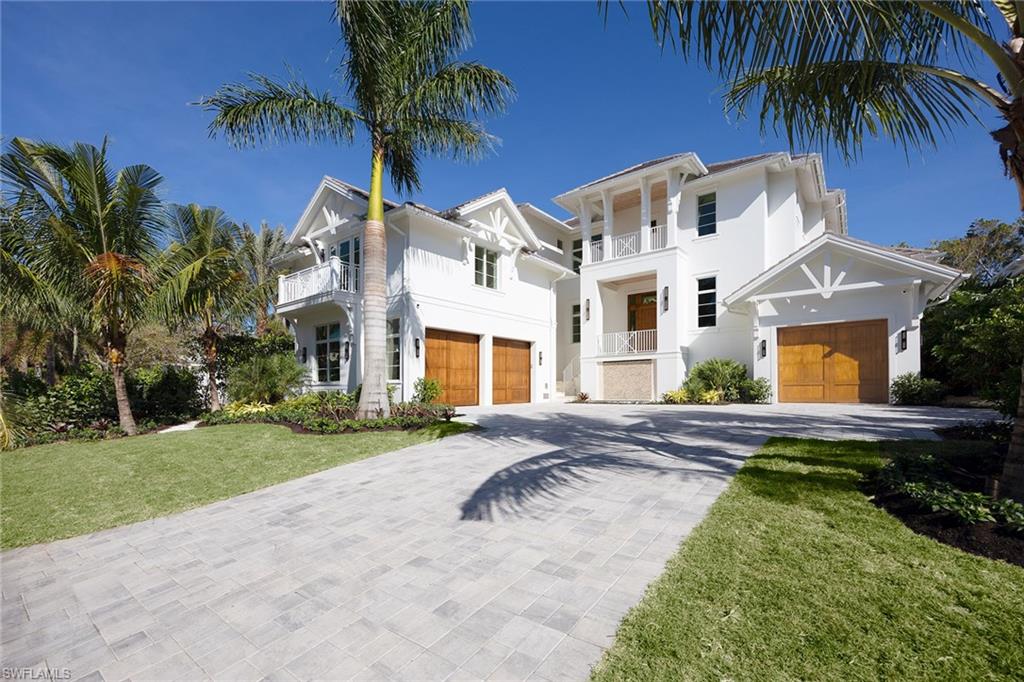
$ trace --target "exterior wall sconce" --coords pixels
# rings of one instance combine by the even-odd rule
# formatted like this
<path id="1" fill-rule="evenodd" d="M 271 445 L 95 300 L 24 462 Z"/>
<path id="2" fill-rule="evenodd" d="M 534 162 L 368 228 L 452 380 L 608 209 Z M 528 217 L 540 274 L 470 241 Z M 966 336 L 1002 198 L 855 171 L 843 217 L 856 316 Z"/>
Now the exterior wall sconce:
<path id="1" fill-rule="evenodd" d="M 306 364 L 308 360 L 307 347 L 302 347 L 301 352 L 301 360 L 302 364 Z"/>
<path id="2" fill-rule="evenodd" d="M 414 339 L 415 358 L 420 358 L 421 350 L 421 341 L 418 337 Z"/>
<path id="3" fill-rule="evenodd" d="M 538 365 L 542 366 L 543 364 L 543 352 L 539 350 L 538 355 Z"/>
<path id="4" fill-rule="evenodd" d="M 664 285 L 662 296 L 662 304 L 663 312 L 667 312 L 669 309 L 669 287 Z"/>
<path id="5" fill-rule="evenodd" d="M 348 361 L 350 357 L 350 341 L 346 341 L 345 343 L 344 352 L 344 357 L 346 361 Z"/>
<path id="6" fill-rule="evenodd" d="M 759 358 L 762 359 L 766 357 L 767 353 L 767 345 L 766 340 L 762 339 L 759 343 Z"/>
<path id="7" fill-rule="evenodd" d="M 905 329 L 900 332 L 899 341 L 899 351 L 906 351 L 908 346 L 907 331 Z"/>
<path id="8" fill-rule="evenodd" d="M 589 321 L 591 317 L 590 310 L 590 299 L 588 298 L 585 302 L 585 321 Z"/>

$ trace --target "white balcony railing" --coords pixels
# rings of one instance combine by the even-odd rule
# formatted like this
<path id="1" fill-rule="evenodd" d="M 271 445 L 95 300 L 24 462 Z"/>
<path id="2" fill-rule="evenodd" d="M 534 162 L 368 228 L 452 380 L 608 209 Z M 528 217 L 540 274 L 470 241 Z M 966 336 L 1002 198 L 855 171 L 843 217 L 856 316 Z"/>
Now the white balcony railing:
<path id="1" fill-rule="evenodd" d="M 279 281 L 278 304 L 285 304 L 316 295 L 337 292 L 359 292 L 359 268 L 342 262 L 336 257 L 331 257 L 328 262 L 316 265 L 282 277 Z"/>
<path id="2" fill-rule="evenodd" d="M 590 250 L 590 262 L 594 263 L 631 256 L 645 252 L 665 249 L 668 245 L 668 232 L 666 225 L 649 227 L 649 242 L 644 245 L 644 236 L 642 230 L 621 234 L 608 236 L 600 240 L 591 242 L 589 246 Z"/>
<path id="3" fill-rule="evenodd" d="M 657 348 L 657 329 L 646 329 L 644 330 L 612 332 L 599 335 L 598 340 L 598 351 L 605 355 L 624 355 L 655 352 Z"/>

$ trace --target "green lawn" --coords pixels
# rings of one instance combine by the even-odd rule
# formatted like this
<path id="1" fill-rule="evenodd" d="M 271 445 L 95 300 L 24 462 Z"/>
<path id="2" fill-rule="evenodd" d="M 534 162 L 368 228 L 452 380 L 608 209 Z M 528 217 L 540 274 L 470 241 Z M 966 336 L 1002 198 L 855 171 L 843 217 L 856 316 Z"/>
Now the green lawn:
<path id="1" fill-rule="evenodd" d="M 702 524 L 691 534 L 640 603 L 622 622 L 615 643 L 592 674 L 596 680 L 845 680 L 884 679 L 945 680 L 1020 679 L 1024 671 L 1024 570 L 1007 564 L 973 556 L 918 535 L 869 502 L 856 486 L 862 473 L 879 466 L 881 444 L 774 439 L 746 463 Z"/>
<path id="2" fill-rule="evenodd" d="M 33 447 L 0 454 L 0 516 L 2 523 L 0 546 L 7 548 L 64 538 L 185 510 L 349 462 L 469 430 L 472 426 L 451 422 L 412 432 L 393 431 L 323 436 L 294 434 L 284 426 L 255 424 L 216 426 L 178 433 L 150 435 L 97 442 L 75 442 Z"/>

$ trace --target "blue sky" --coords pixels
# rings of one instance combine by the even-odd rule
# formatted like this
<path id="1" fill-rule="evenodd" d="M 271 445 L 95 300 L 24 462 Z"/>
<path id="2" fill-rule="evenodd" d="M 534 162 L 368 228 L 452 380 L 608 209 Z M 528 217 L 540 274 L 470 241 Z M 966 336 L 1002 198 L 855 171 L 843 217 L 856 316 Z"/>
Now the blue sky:
<path id="1" fill-rule="evenodd" d="M 60 142 L 83 140 L 98 144 L 107 133 L 116 164 L 147 162 L 167 177 L 163 195 L 169 201 L 219 205 L 238 221 L 294 224 L 322 175 L 329 174 L 365 187 L 370 153 L 364 142 L 351 147 L 284 145 L 240 151 L 206 135 L 210 114 L 188 103 L 252 71 L 283 75 L 288 64 L 318 89 L 344 90 L 331 76 L 341 51 L 328 5 L 321 3 L 2 3 L 2 97 L 0 128 L 5 139 L 17 135 Z M 633 163 L 678 151 L 695 151 L 707 162 L 787 148 L 784 138 L 761 135 L 756 121 L 728 121 L 722 111 L 719 82 L 706 71 L 654 46 L 641 5 L 633 5 L 628 21 L 614 8 L 606 28 L 597 13 L 595 3 L 477 3 L 473 9 L 476 44 L 467 56 L 504 71 L 515 81 L 519 97 L 506 115 L 488 123 L 503 144 L 492 157 L 470 165 L 432 158 L 422 165 L 423 192 L 412 198 L 440 209 L 503 185 L 515 197 L 564 216 L 549 200 L 558 193 Z M 1004 177 L 985 126 L 974 123 L 937 149 L 910 156 L 885 141 L 868 144 L 860 161 L 847 167 L 834 154 L 825 158 L 828 185 L 847 189 L 851 235 L 886 244 L 904 241 L 920 245 L 962 233 L 977 216 L 1011 219 L 1017 215 L 1013 186 Z"/>

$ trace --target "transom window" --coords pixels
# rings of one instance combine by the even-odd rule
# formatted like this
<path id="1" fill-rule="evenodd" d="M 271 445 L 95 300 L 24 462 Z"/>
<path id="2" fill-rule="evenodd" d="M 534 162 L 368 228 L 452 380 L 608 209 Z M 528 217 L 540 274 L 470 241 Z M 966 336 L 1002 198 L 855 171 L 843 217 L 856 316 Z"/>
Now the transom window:
<path id="1" fill-rule="evenodd" d="M 572 306 L 571 325 L 571 343 L 579 343 L 581 336 L 581 307 L 578 303 Z"/>
<path id="2" fill-rule="evenodd" d="M 401 369 L 400 364 L 401 356 L 400 333 L 400 318 L 394 318 L 387 321 L 387 344 L 386 348 L 388 371 L 387 378 L 391 381 L 398 381 L 401 377 Z"/>
<path id="3" fill-rule="evenodd" d="M 485 248 L 481 246 L 476 246 L 475 251 L 475 284 L 493 289 L 497 289 L 497 252 Z"/>
<path id="4" fill-rule="evenodd" d="M 717 233 L 716 200 L 716 192 L 698 196 L 697 201 L 698 218 L 697 221 L 697 229 L 698 237 Z"/>
<path id="5" fill-rule="evenodd" d="M 316 326 L 315 332 L 316 348 L 317 378 L 319 382 L 340 382 L 341 344 L 341 331 L 339 323 Z"/>
<path id="6" fill-rule="evenodd" d="M 712 327 L 716 326 L 717 311 L 716 294 L 716 277 L 706 277 L 697 279 L 697 321 L 698 327 Z"/>

